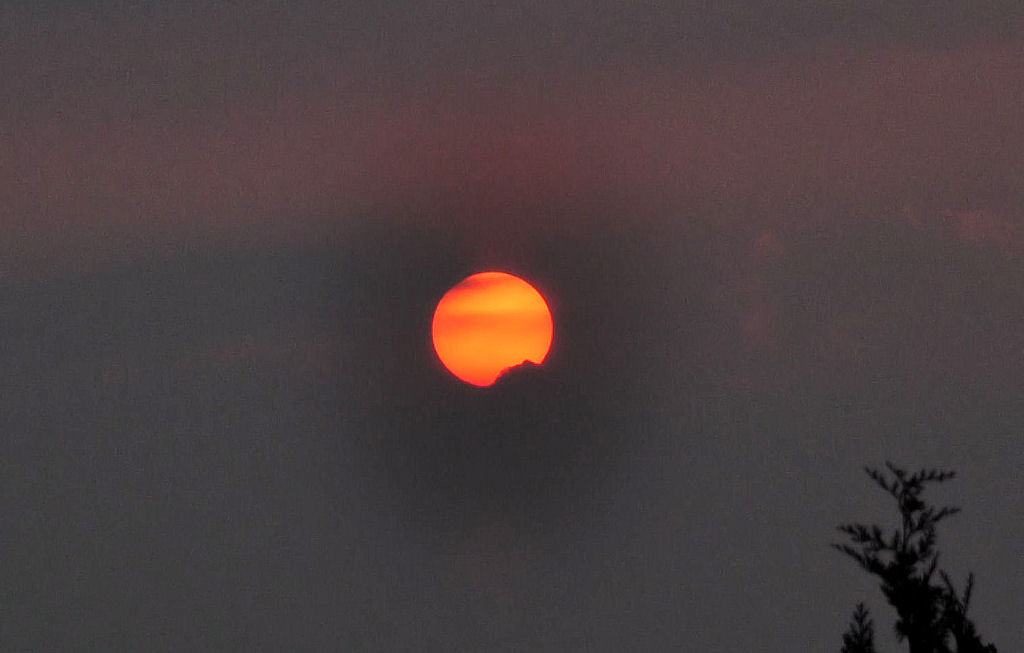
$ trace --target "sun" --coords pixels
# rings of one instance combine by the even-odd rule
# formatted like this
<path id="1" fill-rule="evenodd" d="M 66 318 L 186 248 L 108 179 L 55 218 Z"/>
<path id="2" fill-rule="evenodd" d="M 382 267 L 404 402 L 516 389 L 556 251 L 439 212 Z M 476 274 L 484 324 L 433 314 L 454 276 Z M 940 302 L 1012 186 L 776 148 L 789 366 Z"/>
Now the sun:
<path id="1" fill-rule="evenodd" d="M 438 303 L 433 316 L 432 335 L 435 351 L 445 367 L 461 380 L 477 386 L 491 386 L 504 370 L 527 361 L 541 365 L 549 352 L 553 335 L 553 321 L 547 302 L 535 288 L 521 278 L 502 272 L 489 271 L 471 275 L 449 290 Z"/>

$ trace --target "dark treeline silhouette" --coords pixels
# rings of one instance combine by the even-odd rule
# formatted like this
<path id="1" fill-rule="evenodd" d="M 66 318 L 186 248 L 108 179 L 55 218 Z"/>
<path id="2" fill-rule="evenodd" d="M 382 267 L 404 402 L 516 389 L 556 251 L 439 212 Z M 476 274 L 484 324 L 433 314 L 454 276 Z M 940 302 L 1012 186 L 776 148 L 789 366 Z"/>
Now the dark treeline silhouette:
<path id="1" fill-rule="evenodd" d="M 831 544 L 834 548 L 853 558 L 869 573 L 879 578 L 884 596 L 897 613 L 895 628 L 898 640 L 908 642 L 910 653 L 998 653 L 994 645 L 984 644 L 967 614 L 974 582 L 973 574 L 969 574 L 963 594 L 958 593 L 951 578 L 939 568 L 936 527 L 939 522 L 959 512 L 959 507 L 928 505 L 921 496 L 927 484 L 947 482 L 956 475 L 952 471 L 924 469 L 912 474 L 887 461 L 888 473 L 870 468 L 864 469 L 870 478 L 897 501 L 902 524 L 887 535 L 881 526 L 852 523 L 840 525 L 838 529 L 849 537 L 851 544 Z M 842 653 L 874 653 L 873 626 L 866 607 L 859 603 L 843 642 Z"/>
<path id="2" fill-rule="evenodd" d="M 843 636 L 843 647 L 840 653 L 875 653 L 873 623 L 869 616 L 869 611 L 863 603 L 859 603 L 854 613 L 853 619 L 847 632 Z"/>

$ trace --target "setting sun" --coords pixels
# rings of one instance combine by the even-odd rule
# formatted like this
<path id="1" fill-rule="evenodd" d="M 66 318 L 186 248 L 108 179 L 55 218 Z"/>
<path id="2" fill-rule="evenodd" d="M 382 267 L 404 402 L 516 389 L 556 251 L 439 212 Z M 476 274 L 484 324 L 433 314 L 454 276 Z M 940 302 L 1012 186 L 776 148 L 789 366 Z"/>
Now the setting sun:
<path id="1" fill-rule="evenodd" d="M 545 300 L 533 286 L 518 277 L 500 272 L 484 272 L 470 276 L 448 291 L 438 304 L 433 317 L 432 334 L 435 350 L 445 367 L 463 381 L 479 386 L 492 385 L 503 370 L 527 361 L 539 364 L 543 362 L 551 346 L 553 327 L 551 313 Z"/>

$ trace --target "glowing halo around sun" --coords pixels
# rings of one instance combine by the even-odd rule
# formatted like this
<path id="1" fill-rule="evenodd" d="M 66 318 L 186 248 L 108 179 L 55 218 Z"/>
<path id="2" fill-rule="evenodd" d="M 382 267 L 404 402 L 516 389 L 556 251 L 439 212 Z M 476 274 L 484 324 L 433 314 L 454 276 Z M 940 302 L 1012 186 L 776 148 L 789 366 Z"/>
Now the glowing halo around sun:
<path id="1" fill-rule="evenodd" d="M 491 386 L 504 370 L 527 361 L 541 365 L 549 352 L 553 334 L 553 323 L 549 307 L 539 292 L 523 279 L 506 273 L 490 271 L 471 275 L 449 290 L 438 303 L 433 316 L 432 335 L 435 351 L 445 367 L 461 380 L 477 386 Z"/>

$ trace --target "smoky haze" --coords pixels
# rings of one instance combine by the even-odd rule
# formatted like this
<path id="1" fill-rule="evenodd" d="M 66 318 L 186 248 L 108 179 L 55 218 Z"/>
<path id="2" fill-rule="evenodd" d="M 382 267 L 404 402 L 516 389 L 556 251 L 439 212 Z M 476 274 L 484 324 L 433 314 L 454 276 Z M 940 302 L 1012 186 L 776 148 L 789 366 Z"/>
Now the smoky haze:
<path id="1" fill-rule="evenodd" d="M 877 619 L 880 647 L 895 649 L 877 587 L 829 547 L 837 523 L 888 515 L 891 509 L 862 476 L 864 464 L 953 467 L 960 475 L 933 499 L 965 508 L 939 530 L 944 563 L 958 579 L 975 570 L 974 621 L 1002 651 L 1022 650 L 1020 570 L 1024 287 L 1021 172 L 1024 147 L 1020 19 L 1017 3 L 653 3 L 642 9 L 615 3 L 234 3 L 199 9 L 184 3 L 40 2 L 0 9 L 0 483 L 0 648 L 7 650 L 836 650 L 854 604 L 866 600 Z M 442 367 L 430 345 L 430 320 L 436 303 L 456 282 L 483 270 L 503 270 L 529 280 L 549 301 L 556 329 L 549 358 L 482 389 L 461 384 Z"/>
<path id="2" fill-rule="evenodd" d="M 794 632 L 782 614 L 814 597 L 824 646 L 841 627 L 851 598 L 834 586 L 869 588 L 825 548 L 835 516 L 873 503 L 858 481 L 859 461 L 887 456 L 958 462 L 969 524 L 997 518 L 1007 536 L 1020 526 L 1010 499 L 993 498 L 980 478 L 1011 478 L 1016 439 L 1016 330 L 1003 320 L 1024 306 L 1017 267 L 962 248 L 955 262 L 937 253 L 960 247 L 952 237 L 870 224 L 792 245 L 786 258 L 759 264 L 780 330 L 770 340 L 747 327 L 723 281 L 735 271 L 729 236 L 686 227 L 639 232 L 594 218 L 585 232 L 548 233 L 544 244 L 563 256 L 503 262 L 514 273 L 529 268 L 556 315 L 556 343 L 543 367 L 521 369 L 489 388 L 468 387 L 447 374 L 429 347 L 432 304 L 466 272 L 470 251 L 454 247 L 443 229 L 396 233 L 368 224 L 341 246 L 272 255 L 195 253 L 82 277 L 15 286 L 5 294 L 6 341 L 17 343 L 3 397 L 9 428 L 4 460 L 17 516 L 9 520 L 14 593 L 12 645 L 146 644 L 278 647 L 301 641 L 320 648 L 403 649 L 429 636 L 431 649 L 545 644 L 613 650 L 639 640 L 657 648 L 715 639 L 738 647 L 787 642 Z M 978 622 L 996 637 L 1013 640 L 999 621 L 999 542 L 955 537 L 965 563 L 979 573 Z M 750 610 L 749 628 L 723 633 L 709 626 L 721 610 Z M 984 337 L 986 356 L 968 344 Z M 791 582 L 774 585 L 780 568 Z"/>

